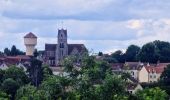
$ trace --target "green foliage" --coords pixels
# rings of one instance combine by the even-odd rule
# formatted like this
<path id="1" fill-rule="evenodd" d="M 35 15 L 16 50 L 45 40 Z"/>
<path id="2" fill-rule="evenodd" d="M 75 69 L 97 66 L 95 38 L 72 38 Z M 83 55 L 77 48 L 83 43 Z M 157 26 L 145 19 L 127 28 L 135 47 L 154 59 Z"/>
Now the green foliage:
<path id="1" fill-rule="evenodd" d="M 140 52 L 139 53 L 139 57 L 142 62 L 146 62 L 155 63 L 159 60 L 158 56 L 159 58 L 158 50 L 155 45 L 155 44 L 151 42 L 149 43 L 148 43 L 144 45 L 143 46 Z"/>
<path id="2" fill-rule="evenodd" d="M 37 90 L 37 88 L 33 86 L 32 87 L 29 83 L 28 85 L 24 86 L 17 90 L 16 99 L 17 100 L 47 100 L 45 93 L 45 91 Z"/>
<path id="3" fill-rule="evenodd" d="M 100 52 L 99 51 L 98 56 L 103 56 L 103 54 L 104 53 Z"/>
<path id="4" fill-rule="evenodd" d="M 53 73 L 49 66 L 48 65 L 44 65 L 42 66 L 43 70 L 43 78 L 47 78 L 48 77 L 51 75 L 53 75 Z"/>
<path id="5" fill-rule="evenodd" d="M 9 67 L 6 71 L 5 69 L 4 79 L 11 78 L 16 81 L 19 85 L 23 85 L 28 83 L 29 82 L 29 78 L 28 77 L 24 71 L 24 70 L 15 66 L 13 66 Z"/>
<path id="6" fill-rule="evenodd" d="M 19 85 L 16 81 L 11 78 L 7 78 L 9 79 L 5 79 L 2 84 L 1 86 L 3 91 L 12 96 L 10 97 L 13 98 L 14 98 L 16 92 L 19 87 Z"/>
<path id="7" fill-rule="evenodd" d="M 170 83 L 170 65 L 168 65 L 164 70 L 162 74 L 161 75 L 161 80 L 160 81 L 166 85 L 169 85 Z"/>
<path id="8" fill-rule="evenodd" d="M 63 95 L 62 92 L 63 94 L 62 86 L 59 79 L 57 77 L 53 76 L 50 77 L 49 77 L 44 81 L 43 81 L 40 87 L 41 89 L 45 91 L 45 94 L 47 97 L 48 98 L 51 100 L 53 100 L 62 96 Z"/>
<path id="9" fill-rule="evenodd" d="M 39 55 L 39 54 L 36 48 L 33 54 L 35 58 L 36 57 Z"/>
<path id="10" fill-rule="evenodd" d="M 7 48 L 4 49 L 4 54 L 8 56 L 15 56 L 19 55 L 23 55 L 26 54 L 15 47 L 17 46 L 13 45 L 11 48 L 11 50 Z"/>
<path id="11" fill-rule="evenodd" d="M 167 42 L 156 40 L 157 41 L 150 42 L 143 45 L 141 49 L 139 49 L 141 48 L 135 45 L 132 45 L 128 46 L 128 47 L 125 53 L 124 53 L 120 50 L 118 50 L 111 54 L 111 56 L 105 57 L 104 60 L 108 61 L 110 63 L 124 63 L 126 61 L 132 62 L 135 61 L 140 61 L 144 62 L 157 63 L 158 61 L 163 62 L 170 62 L 170 43 L 168 42 Z"/>
<path id="12" fill-rule="evenodd" d="M 156 88 L 145 89 L 142 91 L 138 91 L 136 94 L 138 100 L 168 100 L 168 96 L 166 92 L 165 91 L 160 89 L 159 87 L 154 87 Z"/>
<path id="13" fill-rule="evenodd" d="M 114 99 L 121 100 L 125 100 L 129 97 L 125 95 L 125 82 L 122 78 L 117 76 L 118 75 L 113 75 L 111 71 L 111 67 L 105 62 L 100 61 L 96 61 L 93 56 L 85 56 L 82 60 L 80 67 L 74 65 L 74 57 L 65 59 L 65 61 L 64 66 L 67 72 L 69 73 L 67 77 L 70 78 L 71 81 L 68 87 L 71 91 L 72 92 L 68 92 L 68 98 L 74 100 L 110 100 Z"/>
<path id="14" fill-rule="evenodd" d="M 130 45 L 127 49 L 125 54 L 126 60 L 127 61 L 137 61 L 137 56 L 140 50 L 140 47 L 139 47 L 135 45 Z"/>
<path id="15" fill-rule="evenodd" d="M 170 96 L 170 65 L 167 65 L 167 66 L 164 70 L 162 74 L 161 73 L 160 84 L 161 86 L 160 87 L 165 90 L 166 90 L 166 91 Z"/>
<path id="16" fill-rule="evenodd" d="M 2 83 L 4 77 L 5 71 L 1 69 L 0 70 L 0 83 Z"/>
<path id="17" fill-rule="evenodd" d="M 118 61 L 116 62 L 124 63 L 125 61 L 125 57 L 124 53 L 120 50 L 116 51 L 110 55 Z"/>
<path id="18" fill-rule="evenodd" d="M 31 78 L 31 82 L 34 86 L 38 87 L 41 83 L 41 82 L 43 79 L 43 73 L 42 62 L 36 59 L 32 59 L 31 61 L 31 65 L 28 69 L 30 80 Z"/>
<path id="19" fill-rule="evenodd" d="M 9 100 L 9 96 L 4 92 L 0 91 L 0 100 Z"/>

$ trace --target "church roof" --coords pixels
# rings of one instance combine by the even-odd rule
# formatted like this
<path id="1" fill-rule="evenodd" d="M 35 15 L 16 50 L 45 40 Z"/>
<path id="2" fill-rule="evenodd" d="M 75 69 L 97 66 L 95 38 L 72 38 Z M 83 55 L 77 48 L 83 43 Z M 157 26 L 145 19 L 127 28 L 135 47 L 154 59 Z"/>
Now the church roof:
<path id="1" fill-rule="evenodd" d="M 72 54 L 70 53 L 75 49 L 79 50 L 78 51 L 78 52 L 82 52 L 82 51 L 87 49 L 85 48 L 84 44 L 68 44 L 68 54 Z"/>
<path id="2" fill-rule="evenodd" d="M 48 51 L 55 51 L 56 49 L 57 44 L 45 44 L 45 50 Z"/>
<path id="3" fill-rule="evenodd" d="M 37 38 L 37 36 L 36 36 L 31 32 L 30 32 L 23 37 L 25 38 Z"/>
<path id="4" fill-rule="evenodd" d="M 68 54 L 70 55 L 73 50 L 76 49 L 79 51 L 77 52 L 82 52 L 83 50 L 87 51 L 87 50 L 84 45 L 85 44 L 68 44 Z M 45 51 L 56 51 L 57 44 L 45 44 Z"/>

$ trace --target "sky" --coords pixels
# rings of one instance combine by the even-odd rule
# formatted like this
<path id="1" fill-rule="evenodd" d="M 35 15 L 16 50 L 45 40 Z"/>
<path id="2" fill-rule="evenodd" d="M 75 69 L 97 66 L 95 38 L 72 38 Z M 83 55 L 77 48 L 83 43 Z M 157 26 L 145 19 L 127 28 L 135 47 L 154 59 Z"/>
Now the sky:
<path id="1" fill-rule="evenodd" d="M 146 43 L 156 40 L 170 41 L 170 12 L 169 14 L 170 6 L 170 0 L 0 0 L 0 50 L 2 50 L 6 47 L 10 47 L 15 44 L 21 50 L 25 51 L 25 47 L 24 45 L 23 38 L 27 33 L 32 32 L 38 37 L 38 43 L 36 47 L 39 50 L 44 50 L 45 46 L 45 43 L 57 43 L 57 35 L 58 29 L 61 29 L 62 27 L 68 31 L 68 43 L 73 44 L 73 43 L 84 44 L 89 51 L 96 53 L 100 51 L 107 53 L 111 53 L 118 49 L 125 51 L 128 46 L 132 44 L 136 45 L 141 46 Z"/>

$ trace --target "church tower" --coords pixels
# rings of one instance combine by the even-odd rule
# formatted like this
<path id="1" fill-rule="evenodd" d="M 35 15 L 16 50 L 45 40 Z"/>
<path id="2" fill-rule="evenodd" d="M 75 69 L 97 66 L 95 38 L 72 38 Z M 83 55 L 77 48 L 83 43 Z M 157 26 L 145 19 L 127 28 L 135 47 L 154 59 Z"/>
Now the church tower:
<path id="1" fill-rule="evenodd" d="M 56 65 L 59 65 L 60 63 L 64 58 L 65 57 L 68 55 L 68 51 L 67 36 L 67 30 L 61 29 L 59 29 L 58 32 L 58 42 L 56 50 Z"/>

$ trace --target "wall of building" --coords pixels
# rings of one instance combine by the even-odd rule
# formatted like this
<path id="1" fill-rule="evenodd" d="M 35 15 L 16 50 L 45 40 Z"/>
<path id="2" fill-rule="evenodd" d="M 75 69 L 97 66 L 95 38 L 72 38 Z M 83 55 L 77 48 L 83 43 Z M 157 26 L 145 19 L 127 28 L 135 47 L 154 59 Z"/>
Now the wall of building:
<path id="1" fill-rule="evenodd" d="M 149 82 L 148 77 L 148 73 L 146 69 L 145 68 L 144 66 L 139 72 L 139 82 Z"/>

